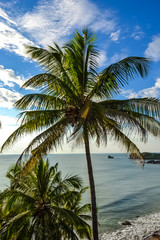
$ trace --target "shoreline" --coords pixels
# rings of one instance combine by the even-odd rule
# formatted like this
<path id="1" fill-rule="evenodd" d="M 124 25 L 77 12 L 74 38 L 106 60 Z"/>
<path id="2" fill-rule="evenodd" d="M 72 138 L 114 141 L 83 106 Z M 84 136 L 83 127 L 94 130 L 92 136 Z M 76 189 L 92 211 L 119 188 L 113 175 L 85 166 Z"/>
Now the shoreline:
<path id="1" fill-rule="evenodd" d="M 142 240 L 142 238 L 147 236 L 151 234 L 156 231 L 160 230 L 160 212 L 156 213 L 155 213 L 143 216 L 133 220 L 129 220 L 129 222 L 133 225 L 128 226 L 110 233 L 104 233 L 100 235 L 100 240 Z"/>

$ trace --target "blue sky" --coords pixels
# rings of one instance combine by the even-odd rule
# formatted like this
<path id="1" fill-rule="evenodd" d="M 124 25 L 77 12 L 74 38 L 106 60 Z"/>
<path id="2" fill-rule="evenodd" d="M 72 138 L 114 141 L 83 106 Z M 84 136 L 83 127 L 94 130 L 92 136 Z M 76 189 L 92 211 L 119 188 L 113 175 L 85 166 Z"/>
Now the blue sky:
<path id="1" fill-rule="evenodd" d="M 113 0 L 102 1 L 94 0 L 52 0 L 46 1 L 42 0 L 38 1 L 34 0 L 30 1 L 18 0 L 8 1 L 4 0 L 0 2 L 0 117 L 2 124 L 0 143 L 1 145 L 9 135 L 18 127 L 17 118 L 18 112 L 13 107 L 13 103 L 26 93 L 32 92 L 32 90 L 20 89 L 21 85 L 30 77 L 43 71 L 36 63 L 27 58 L 24 49 L 24 44 L 45 47 L 52 44 L 54 41 L 62 45 L 70 39 L 75 30 L 79 30 L 85 26 L 91 27 L 97 34 L 97 43 L 100 53 L 99 65 L 101 69 L 128 56 L 141 56 L 150 57 L 152 60 L 149 76 L 145 79 L 139 79 L 131 80 L 127 86 L 121 92 L 118 98 L 147 97 L 160 97 L 160 23 L 159 18 L 160 0 L 143 0 L 139 1 Z M 141 151 L 159 151 L 159 140 L 151 137 L 146 145 L 142 144 L 136 139 L 134 139 Z M 20 153 L 30 141 L 34 135 L 27 136 L 21 140 L 5 153 Z M 93 141 L 91 148 L 94 152 L 117 152 L 124 151 L 118 146 L 109 142 L 107 148 L 103 146 L 98 150 Z M 65 144 L 63 152 L 70 152 L 69 146 Z M 82 149 L 76 151 L 82 152 Z"/>

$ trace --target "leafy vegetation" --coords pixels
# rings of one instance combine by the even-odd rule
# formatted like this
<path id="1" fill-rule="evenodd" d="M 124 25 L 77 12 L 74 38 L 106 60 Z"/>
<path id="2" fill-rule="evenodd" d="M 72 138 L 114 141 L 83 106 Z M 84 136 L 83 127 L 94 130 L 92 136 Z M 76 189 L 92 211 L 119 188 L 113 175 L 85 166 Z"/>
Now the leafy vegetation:
<path id="1" fill-rule="evenodd" d="M 24 176 L 20 175 L 22 168 L 19 164 L 7 173 L 7 176 L 10 180 L 10 186 L 0 194 L 1 208 L 0 235 L 0 239 L 10 240 L 17 239 L 26 239 L 49 240 L 54 239 L 58 240 L 65 239 L 75 240 L 80 239 L 91 239 L 91 228 L 89 224 L 91 218 L 88 214 L 90 211 L 90 204 L 81 205 L 81 198 L 86 188 L 82 188 L 82 183 L 80 178 L 76 176 L 69 176 L 63 179 L 62 180 L 61 173 L 57 168 L 57 163 L 54 167 L 49 167 L 48 161 L 45 162 L 41 159 L 36 167 L 31 172 Z"/>
<path id="2" fill-rule="evenodd" d="M 46 49 L 30 46 L 27 47 L 27 51 L 30 57 L 38 62 L 46 72 L 32 77 L 22 87 L 32 87 L 40 92 L 23 96 L 20 100 L 15 103 L 15 107 L 22 112 L 19 117 L 22 119 L 20 127 L 14 132 L 11 135 L 2 146 L 2 150 L 11 145 L 20 137 L 33 132 L 41 132 L 38 136 L 34 138 L 22 154 L 19 160 L 21 160 L 24 154 L 33 153 L 26 165 L 24 170 L 29 171 L 37 162 L 40 157 L 62 144 L 65 136 L 69 140 L 75 140 L 75 146 L 84 145 L 86 154 L 90 188 L 91 194 L 92 216 L 93 236 L 94 240 L 98 240 L 98 232 L 96 202 L 95 188 L 89 144 L 90 139 L 94 139 L 99 147 L 101 141 L 107 143 L 111 139 L 121 144 L 127 152 L 137 153 L 142 159 L 139 149 L 130 138 L 132 132 L 142 141 L 146 143 L 149 132 L 155 136 L 160 136 L 160 127 L 159 122 L 160 104 L 159 100 L 152 98 L 147 98 L 123 100 L 114 100 L 113 97 L 120 93 L 121 88 L 125 86 L 129 80 L 139 77 L 145 77 L 148 73 L 149 59 L 141 57 L 128 57 L 99 71 L 98 66 L 99 52 L 96 47 L 96 36 L 90 29 L 83 29 L 81 34 L 76 31 L 72 40 L 61 48 L 56 43 Z"/>

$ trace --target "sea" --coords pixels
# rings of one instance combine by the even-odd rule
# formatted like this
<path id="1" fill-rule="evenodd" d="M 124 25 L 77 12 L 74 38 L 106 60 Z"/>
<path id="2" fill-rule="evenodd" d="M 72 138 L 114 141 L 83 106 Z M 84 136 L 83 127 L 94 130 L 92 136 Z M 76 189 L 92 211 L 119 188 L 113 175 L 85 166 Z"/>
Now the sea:
<path id="1" fill-rule="evenodd" d="M 102 154 L 91 154 L 92 159 L 96 190 L 99 225 L 99 230 L 101 234 L 115 231 L 121 228 L 123 226 L 119 222 L 129 219 L 133 220 L 139 217 L 143 217 L 147 214 L 151 214 L 160 212 L 160 165 L 147 164 L 143 167 L 134 160 L 129 159 L 129 155 L 127 154 L 110 153 Z M 48 154 L 47 159 L 48 157 L 51 166 L 58 162 L 58 166 L 62 173 L 63 178 L 67 175 L 78 175 L 82 178 L 84 186 L 89 186 L 85 154 Z M 17 160 L 19 155 L 6 155 L 0 154 L 0 191 L 4 190 L 9 184 L 6 174 L 9 169 Z M 90 194 L 88 189 L 83 198 L 83 203 L 90 203 Z M 108 158 L 108 154 L 114 157 L 112 158 Z"/>

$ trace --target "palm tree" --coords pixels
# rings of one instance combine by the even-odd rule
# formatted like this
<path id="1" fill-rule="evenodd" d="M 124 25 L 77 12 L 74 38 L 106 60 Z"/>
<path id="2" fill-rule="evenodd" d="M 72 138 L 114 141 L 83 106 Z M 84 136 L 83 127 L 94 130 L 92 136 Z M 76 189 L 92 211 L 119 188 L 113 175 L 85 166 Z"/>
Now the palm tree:
<path id="1" fill-rule="evenodd" d="M 98 232 L 96 202 L 95 188 L 89 143 L 90 139 L 94 139 L 99 147 L 101 141 L 107 143 L 108 139 L 112 139 L 120 143 L 129 152 L 134 152 L 141 156 L 138 148 L 129 137 L 131 132 L 134 132 L 144 143 L 147 139 L 147 132 L 151 133 L 155 136 L 159 136 L 160 132 L 159 121 L 158 121 L 160 105 L 159 100 L 152 98 L 147 98 L 123 100 L 113 100 L 113 96 L 120 93 L 120 89 L 127 84 L 129 80 L 138 77 L 145 77 L 148 73 L 149 59 L 141 57 L 128 57 L 98 72 L 98 63 L 99 53 L 95 45 L 96 37 L 94 33 L 88 29 L 84 29 L 81 34 L 76 31 L 71 42 L 65 45 L 61 48 L 54 42 L 54 47 L 50 46 L 46 49 L 36 47 L 28 46 L 27 51 L 31 58 L 36 60 L 47 72 L 34 76 L 25 83 L 22 87 L 31 87 L 39 91 L 39 93 L 29 94 L 23 97 L 15 103 L 15 107 L 23 112 L 19 115 L 22 119 L 21 126 L 14 132 L 11 135 L 2 146 L 2 150 L 8 146 L 12 145 L 18 138 L 36 131 L 41 131 L 40 135 L 34 138 L 19 158 L 20 161 L 22 156 L 32 151 L 33 154 L 27 163 L 25 169 L 29 170 L 38 161 L 39 157 L 46 154 L 52 149 L 62 144 L 63 140 L 66 135 L 68 140 L 76 140 L 76 146 L 84 143 L 85 149 L 89 179 L 91 198 L 93 236 L 94 240 L 98 240 Z"/>
<path id="2" fill-rule="evenodd" d="M 68 176 L 62 180 L 61 174 L 57 169 L 57 164 L 54 166 L 49 168 L 48 160 L 46 163 L 41 159 L 37 166 L 29 173 L 25 176 L 20 176 L 20 170 L 22 170 L 21 166 L 17 166 L 9 171 L 7 175 L 10 180 L 10 187 L 0 194 L 0 199 L 2 204 L 1 211 L 3 216 L 0 232 L 0 239 L 28 239 L 48 240 L 55 239 L 59 240 L 64 239 L 71 239 L 75 240 L 80 239 L 91 239 L 91 228 L 86 221 L 91 219 L 88 213 L 90 210 L 90 204 L 81 205 L 80 200 L 81 196 L 85 189 L 81 187 L 81 179 L 76 176 Z"/>

